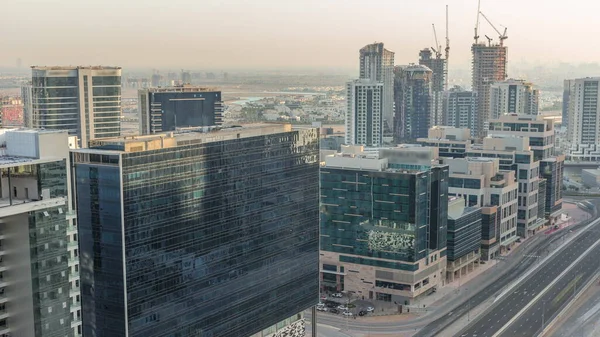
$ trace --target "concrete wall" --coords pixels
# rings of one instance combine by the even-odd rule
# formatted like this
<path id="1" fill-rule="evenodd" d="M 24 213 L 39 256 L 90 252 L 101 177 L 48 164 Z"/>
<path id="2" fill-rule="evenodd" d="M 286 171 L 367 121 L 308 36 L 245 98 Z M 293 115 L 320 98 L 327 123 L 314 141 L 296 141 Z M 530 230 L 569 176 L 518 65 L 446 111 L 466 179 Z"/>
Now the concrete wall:
<path id="1" fill-rule="evenodd" d="M 8 320 L 8 324 L 12 331 L 13 336 L 26 337 L 35 337 L 33 323 L 34 322 L 32 288 L 28 217 L 26 213 L 0 219 L 0 226 L 6 238 L 2 241 L 3 248 L 6 253 L 1 264 L 9 268 L 3 273 L 4 277 L 9 283 L 5 290 L 5 295 L 11 299 L 6 306 L 11 316 Z"/>

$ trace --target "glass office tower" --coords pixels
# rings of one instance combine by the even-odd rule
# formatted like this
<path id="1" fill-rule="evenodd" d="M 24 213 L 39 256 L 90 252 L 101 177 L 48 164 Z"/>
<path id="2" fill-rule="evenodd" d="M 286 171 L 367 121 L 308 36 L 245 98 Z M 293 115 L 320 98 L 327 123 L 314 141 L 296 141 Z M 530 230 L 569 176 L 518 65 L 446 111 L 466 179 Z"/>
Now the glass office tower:
<path id="1" fill-rule="evenodd" d="M 290 125 L 264 125 L 259 127 L 239 127 L 180 133 L 170 136 L 160 135 L 97 140 L 91 149 L 74 151 L 77 199 L 79 206 L 82 265 L 83 324 L 85 336 L 200 336 L 207 337 L 259 335 L 278 323 L 299 320 L 302 311 L 318 302 L 318 169 L 318 131 L 314 129 L 292 130 Z"/>

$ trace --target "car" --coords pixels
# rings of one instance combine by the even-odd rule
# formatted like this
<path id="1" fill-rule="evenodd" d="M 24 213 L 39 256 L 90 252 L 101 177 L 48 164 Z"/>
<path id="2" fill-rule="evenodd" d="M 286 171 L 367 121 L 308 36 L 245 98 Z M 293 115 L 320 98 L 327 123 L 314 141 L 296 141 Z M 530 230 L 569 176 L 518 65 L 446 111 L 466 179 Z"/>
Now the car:
<path id="1" fill-rule="evenodd" d="M 321 300 L 326 300 L 327 299 L 327 295 L 322 294 L 320 297 Z"/>
<path id="2" fill-rule="evenodd" d="M 324 306 L 318 306 L 317 305 L 316 310 L 321 311 L 327 311 L 328 309 Z"/>
<path id="3" fill-rule="evenodd" d="M 374 310 L 374 307 L 370 306 L 366 308 L 366 311 L 369 312 L 374 312 L 375 308 Z"/>
<path id="4" fill-rule="evenodd" d="M 337 314 L 339 313 L 339 310 L 338 310 L 334 308 L 333 308 L 329 310 L 330 313 Z"/>
<path id="5" fill-rule="evenodd" d="M 349 308 L 345 305 L 339 305 L 337 308 L 337 309 L 347 311 Z"/>
<path id="6" fill-rule="evenodd" d="M 352 313 L 348 311 L 344 311 L 343 314 L 345 316 L 353 316 L 353 314 Z"/>
<path id="7" fill-rule="evenodd" d="M 367 311 L 361 311 L 358 313 L 359 316 L 363 316 L 367 315 Z"/>
<path id="8" fill-rule="evenodd" d="M 337 298 L 342 298 L 343 296 L 343 294 L 341 293 L 335 293 L 331 295 L 332 297 Z"/>

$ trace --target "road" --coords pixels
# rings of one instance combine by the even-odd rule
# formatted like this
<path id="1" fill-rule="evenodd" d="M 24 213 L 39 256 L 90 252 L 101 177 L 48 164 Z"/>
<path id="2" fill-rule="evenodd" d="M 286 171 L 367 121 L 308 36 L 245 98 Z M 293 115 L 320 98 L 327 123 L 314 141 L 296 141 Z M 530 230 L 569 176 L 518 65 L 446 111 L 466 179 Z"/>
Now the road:
<path id="1" fill-rule="evenodd" d="M 547 335 L 553 337 L 570 337 L 574 336 L 589 337 L 595 337 L 600 336 L 600 283 L 597 283 L 583 294 L 577 302 L 579 302 L 569 312 L 568 316 L 561 321 L 557 322 L 555 330 Z"/>
<path id="2" fill-rule="evenodd" d="M 493 336 L 506 325 L 509 325 L 500 336 L 534 336 L 542 327 L 542 316 L 548 320 L 565 304 L 571 300 L 578 285 L 583 286 L 597 271 L 600 267 L 600 226 L 595 225 L 567 244 L 565 248 L 546 261 L 544 265 L 513 290 L 513 292 L 499 299 L 490 310 L 480 317 L 458 336 Z M 596 223 L 600 223 L 599 219 Z"/>

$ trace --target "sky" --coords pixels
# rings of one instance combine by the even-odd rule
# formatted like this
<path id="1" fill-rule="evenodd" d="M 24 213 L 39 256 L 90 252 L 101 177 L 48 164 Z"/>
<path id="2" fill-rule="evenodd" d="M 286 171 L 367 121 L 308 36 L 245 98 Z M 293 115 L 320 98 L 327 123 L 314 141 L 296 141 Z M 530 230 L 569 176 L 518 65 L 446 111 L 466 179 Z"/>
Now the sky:
<path id="1" fill-rule="evenodd" d="M 274 70 L 297 69 L 358 69 L 358 49 L 372 42 L 384 42 L 386 48 L 395 52 L 396 65 L 418 62 L 418 50 L 434 45 L 432 23 L 435 23 L 440 44 L 444 44 L 445 26 L 445 5 L 449 3 L 449 27 L 451 50 L 450 67 L 468 67 L 478 0 L 165 0 L 2 0 L 0 66 L 14 66 L 20 57 L 23 65 L 115 65 L 132 68 L 236 70 L 241 69 Z M 501 32 L 508 26 L 509 62 L 534 64 L 595 62 L 600 60 L 600 48 L 597 43 L 600 32 L 597 15 L 600 11 L 600 0 L 481 0 L 481 10 Z M 497 35 L 482 17 L 480 31 L 497 40 Z"/>

